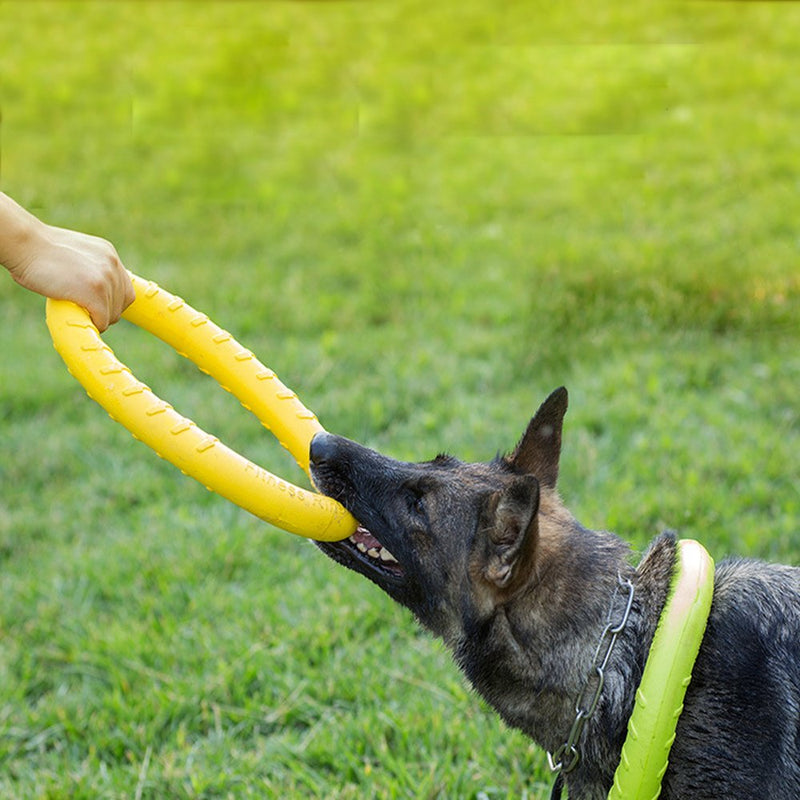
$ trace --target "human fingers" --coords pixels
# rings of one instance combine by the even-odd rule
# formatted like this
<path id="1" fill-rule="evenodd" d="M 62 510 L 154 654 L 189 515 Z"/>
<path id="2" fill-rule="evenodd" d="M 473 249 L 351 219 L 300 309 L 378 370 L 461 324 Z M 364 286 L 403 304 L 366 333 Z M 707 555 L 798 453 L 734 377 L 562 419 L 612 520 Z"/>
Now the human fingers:
<path id="1" fill-rule="evenodd" d="M 91 279 L 86 281 L 85 289 L 84 304 L 98 330 L 102 332 L 119 320 L 123 312 L 135 300 L 135 291 L 130 277 L 113 245 L 106 240 L 92 237 L 91 243 L 92 259 Z"/>

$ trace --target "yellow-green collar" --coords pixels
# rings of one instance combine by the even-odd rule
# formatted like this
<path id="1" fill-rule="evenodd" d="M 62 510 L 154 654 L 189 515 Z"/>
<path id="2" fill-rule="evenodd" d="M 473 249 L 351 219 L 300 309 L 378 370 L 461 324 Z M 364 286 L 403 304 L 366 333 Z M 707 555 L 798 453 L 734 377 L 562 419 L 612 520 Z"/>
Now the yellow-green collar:
<path id="1" fill-rule="evenodd" d="M 714 581 L 714 562 L 703 546 L 694 540 L 680 540 L 669 596 L 659 621 L 636 696 L 634 709 L 628 724 L 628 733 L 608 800 L 655 800 L 659 795 L 685 694 L 704 633 L 711 605 Z"/>

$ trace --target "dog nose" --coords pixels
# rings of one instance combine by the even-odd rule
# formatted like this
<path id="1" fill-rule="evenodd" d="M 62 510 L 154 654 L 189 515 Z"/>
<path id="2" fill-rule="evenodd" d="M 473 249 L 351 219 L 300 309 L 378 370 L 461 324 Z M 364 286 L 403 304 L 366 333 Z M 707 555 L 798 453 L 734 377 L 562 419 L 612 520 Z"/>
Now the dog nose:
<path id="1" fill-rule="evenodd" d="M 319 466 L 334 458 L 338 449 L 336 436 L 324 431 L 315 434 L 310 443 L 310 459 L 313 464 Z"/>

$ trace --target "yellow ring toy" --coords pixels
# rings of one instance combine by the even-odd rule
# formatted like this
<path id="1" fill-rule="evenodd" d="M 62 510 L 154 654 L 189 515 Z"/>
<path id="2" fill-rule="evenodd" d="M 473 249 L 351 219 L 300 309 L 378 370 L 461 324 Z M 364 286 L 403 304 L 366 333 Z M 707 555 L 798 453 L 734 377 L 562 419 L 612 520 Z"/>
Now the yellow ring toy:
<path id="1" fill-rule="evenodd" d="M 137 438 L 189 476 L 258 517 L 291 533 L 326 541 L 342 540 L 354 532 L 358 523 L 340 504 L 325 496 L 299 488 L 249 461 L 185 418 L 141 383 L 104 343 L 86 311 L 71 302 L 48 299 L 46 319 L 55 346 L 73 376 L 84 386 L 88 394 Z M 134 303 L 124 312 L 124 318 L 159 337 L 227 389 L 271 431 L 305 471 L 309 472 L 309 446 L 312 436 L 323 429 L 317 419 L 283 383 L 250 352 L 237 343 L 233 337 L 180 298 L 131 273 L 136 295 Z"/>

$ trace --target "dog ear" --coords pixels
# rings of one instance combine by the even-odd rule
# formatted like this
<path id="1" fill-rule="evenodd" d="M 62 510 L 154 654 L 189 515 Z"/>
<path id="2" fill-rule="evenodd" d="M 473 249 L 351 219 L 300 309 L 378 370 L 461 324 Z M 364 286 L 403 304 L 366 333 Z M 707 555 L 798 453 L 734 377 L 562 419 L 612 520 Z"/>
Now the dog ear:
<path id="1" fill-rule="evenodd" d="M 555 488 L 558 475 L 563 419 L 568 407 L 568 394 L 566 388 L 560 387 L 551 393 L 542 404 L 530 422 L 527 429 L 519 443 L 507 460 L 517 470 L 523 473 L 534 475 L 543 487 Z"/>
<path id="2" fill-rule="evenodd" d="M 507 593 L 512 593 L 530 571 L 528 567 L 532 559 L 538 537 L 537 515 L 539 504 L 539 485 L 535 476 L 525 475 L 517 478 L 507 487 L 492 494 L 487 500 L 483 516 L 482 552 L 479 557 L 480 571 L 485 580 Z"/>

